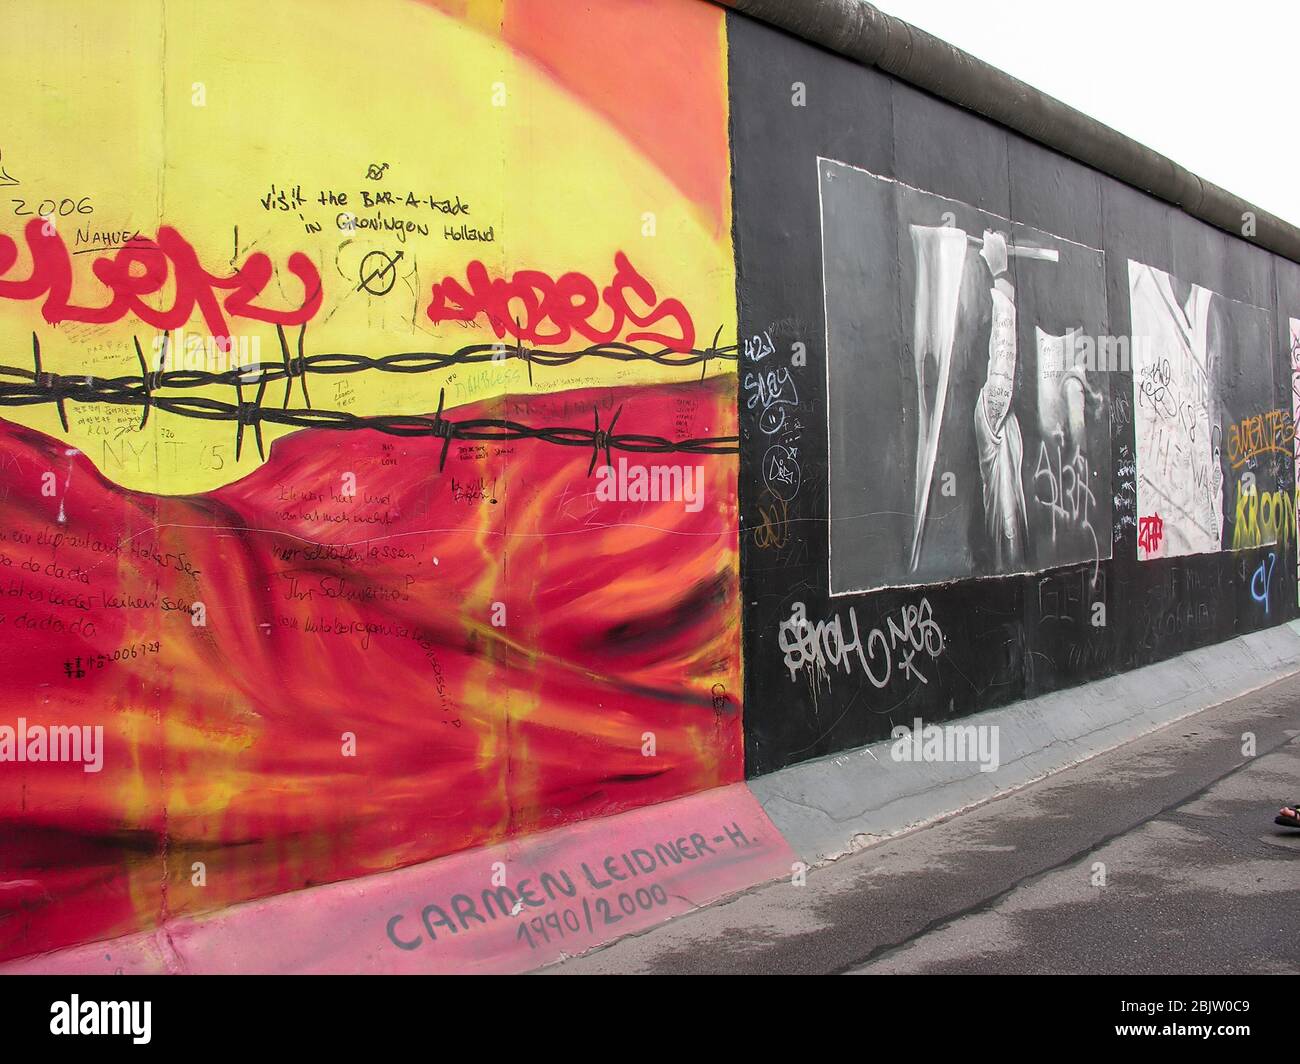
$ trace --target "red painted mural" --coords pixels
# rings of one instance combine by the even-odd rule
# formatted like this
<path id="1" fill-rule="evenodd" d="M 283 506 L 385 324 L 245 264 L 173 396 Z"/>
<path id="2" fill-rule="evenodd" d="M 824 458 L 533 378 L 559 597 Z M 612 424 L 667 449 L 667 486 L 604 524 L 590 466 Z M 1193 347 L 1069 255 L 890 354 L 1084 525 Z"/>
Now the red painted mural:
<path id="1" fill-rule="evenodd" d="M 39 18 L 0 14 L 0 31 L 22 40 L 56 94 L 33 98 L 29 70 L 0 73 L 11 99 L 32 98 L 31 120 L 0 143 L 20 211 L 0 212 L 0 960 L 138 934 L 247 901 L 364 877 L 742 781 L 744 775 L 739 647 L 736 362 L 722 13 L 689 0 L 656 5 L 654 59 L 632 53 L 624 25 L 602 14 L 587 34 L 610 68 L 594 79 L 536 3 L 341 2 L 328 20 L 307 0 L 266 6 L 235 0 L 219 13 L 179 0 L 153 23 L 123 25 L 88 5 L 78 50 Z M 672 48 L 682 47 L 714 73 L 688 97 L 645 72 Z M 355 50 L 371 38 L 385 42 L 387 109 Z M 41 115 L 54 98 L 76 103 L 76 120 Z M 129 36 L 128 75 L 103 76 Z M 158 93 L 161 77 L 193 91 Z"/>

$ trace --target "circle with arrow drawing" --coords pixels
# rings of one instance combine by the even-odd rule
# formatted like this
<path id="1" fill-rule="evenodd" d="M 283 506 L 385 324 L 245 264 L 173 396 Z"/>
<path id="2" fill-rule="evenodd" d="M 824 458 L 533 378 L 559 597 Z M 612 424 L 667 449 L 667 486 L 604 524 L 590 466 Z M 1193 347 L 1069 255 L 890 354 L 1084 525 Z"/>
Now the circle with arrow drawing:
<path id="1" fill-rule="evenodd" d="M 364 290 L 372 295 L 381 296 L 388 294 L 394 286 L 397 278 L 396 263 L 403 258 L 403 252 L 399 251 L 391 257 L 384 251 L 372 251 L 363 258 L 360 267 L 360 282 L 357 290 Z"/>

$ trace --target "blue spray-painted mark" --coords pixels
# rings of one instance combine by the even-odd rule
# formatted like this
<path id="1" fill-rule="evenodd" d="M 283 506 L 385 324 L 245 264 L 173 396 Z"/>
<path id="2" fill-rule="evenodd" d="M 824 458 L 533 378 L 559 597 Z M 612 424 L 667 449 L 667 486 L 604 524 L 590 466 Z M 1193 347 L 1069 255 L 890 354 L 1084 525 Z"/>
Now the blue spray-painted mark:
<path id="1" fill-rule="evenodd" d="M 1266 561 L 1262 562 L 1252 577 L 1251 588 L 1252 597 L 1257 602 L 1263 604 L 1267 616 L 1270 610 L 1270 592 L 1272 576 L 1276 561 L 1275 553 L 1270 553 Z"/>

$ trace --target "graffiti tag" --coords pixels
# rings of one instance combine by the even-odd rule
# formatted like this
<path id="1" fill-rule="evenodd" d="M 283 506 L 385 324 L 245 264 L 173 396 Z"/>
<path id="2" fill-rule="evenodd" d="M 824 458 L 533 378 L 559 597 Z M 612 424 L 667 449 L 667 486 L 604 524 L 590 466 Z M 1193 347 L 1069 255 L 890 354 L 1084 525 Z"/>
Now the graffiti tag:
<path id="1" fill-rule="evenodd" d="M 693 350 L 696 329 L 686 308 L 676 299 L 660 300 L 654 287 L 635 268 L 621 250 L 614 257 L 615 273 L 609 285 L 599 290 L 591 277 L 571 271 L 556 279 L 539 270 L 518 270 L 509 278 L 492 278 L 483 262 L 475 260 L 466 267 L 466 285 L 449 276 L 433 285 L 432 298 L 426 312 L 431 322 L 472 322 L 484 315 L 499 339 L 508 333 L 520 340 L 540 344 L 564 344 L 575 333 L 593 343 L 610 343 L 618 340 L 655 342 L 677 353 Z M 653 331 L 623 332 L 629 322 L 644 329 L 668 318 L 676 324 L 679 336 Z M 603 303 L 610 316 L 607 327 L 600 327 L 594 319 Z M 643 314 L 633 308 L 632 298 L 648 308 Z"/>
<path id="2" fill-rule="evenodd" d="M 0 234 L 0 298 L 15 300 L 43 300 L 42 315 L 51 324 L 67 321 L 95 324 L 115 323 L 130 314 L 161 331 L 179 329 L 188 323 L 196 307 L 223 351 L 229 342 L 228 316 L 287 326 L 305 324 L 322 306 L 321 278 L 313 262 L 300 251 L 289 256 L 287 269 L 301 282 L 305 296 L 301 306 L 283 311 L 253 305 L 274 276 L 271 259 L 263 253 L 253 253 L 233 275 L 221 276 L 205 271 L 193 247 L 173 227 L 159 227 L 157 239 L 135 238 L 111 255 L 97 256 L 90 269 L 112 297 L 99 307 L 71 303 L 73 279 L 71 257 L 58 231 L 35 218 L 25 226 L 24 234 L 32 262 L 30 275 L 22 279 L 5 279 L 19 258 L 15 240 Z M 144 300 L 166 289 L 169 277 L 175 290 L 169 307 L 156 308 Z M 230 292 L 222 300 L 217 296 L 220 291 Z"/>
<path id="3" fill-rule="evenodd" d="M 1148 554 L 1158 551 L 1163 540 L 1163 521 L 1159 514 L 1139 518 L 1138 547 Z"/>
<path id="4" fill-rule="evenodd" d="M 860 668 L 877 689 L 887 687 L 894 675 L 895 666 L 904 675 L 929 684 L 914 661 L 921 652 L 936 661 L 944 647 L 943 633 L 933 618 L 929 600 L 923 597 L 919 603 L 903 606 L 896 617 L 888 617 L 884 626 L 872 629 L 864 641 L 860 634 L 855 608 L 848 610 L 848 627 L 851 638 L 846 638 L 843 620 L 837 615 L 829 621 L 809 622 L 802 603 L 795 603 L 790 618 L 779 624 L 778 641 L 793 682 L 801 669 L 810 669 L 818 679 L 828 679 L 831 668 L 852 674 L 852 654 L 856 654 Z M 898 654 L 897 664 L 894 659 L 895 650 Z"/>

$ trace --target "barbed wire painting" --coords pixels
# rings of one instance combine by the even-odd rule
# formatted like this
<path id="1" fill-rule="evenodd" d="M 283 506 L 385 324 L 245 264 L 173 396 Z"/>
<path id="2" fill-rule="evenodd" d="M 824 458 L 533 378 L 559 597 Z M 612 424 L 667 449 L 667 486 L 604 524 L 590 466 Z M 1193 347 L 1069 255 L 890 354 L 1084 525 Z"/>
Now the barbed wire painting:
<path id="1" fill-rule="evenodd" d="M 172 919 L 304 887 L 381 872 L 742 780 L 736 303 L 727 142 L 726 51 L 722 10 L 684 0 L 658 5 L 655 42 L 611 0 L 576 39 L 565 5 L 513 0 L 486 23 L 479 5 L 403 0 L 170 2 L 165 5 L 87 5 L 75 23 L 0 12 L 0 33 L 22 42 L 0 74 L 14 116 L 3 139 L 5 174 L 21 175 L 0 209 L 0 626 L 5 721 L 102 730 L 102 759 L 94 769 L 31 759 L 0 772 L 0 823 L 7 883 L 0 895 L 0 959 L 156 928 Z M 688 99 L 673 89 L 682 62 L 695 72 Z M 382 80 L 362 59 L 383 54 Z"/>

